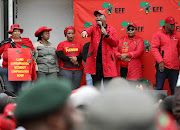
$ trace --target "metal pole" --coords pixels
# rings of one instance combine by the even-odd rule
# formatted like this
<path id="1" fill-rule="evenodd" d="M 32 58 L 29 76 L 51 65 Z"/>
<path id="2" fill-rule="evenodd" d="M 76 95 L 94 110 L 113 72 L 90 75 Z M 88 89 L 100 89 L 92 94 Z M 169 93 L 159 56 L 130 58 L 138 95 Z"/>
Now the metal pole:
<path id="1" fill-rule="evenodd" d="M 9 28 L 7 29 L 10 29 L 10 27 L 13 23 L 13 0 L 8 0 L 8 24 Z"/>
<path id="2" fill-rule="evenodd" d="M 7 34 L 8 28 L 8 0 L 4 0 L 4 39 L 8 38 L 8 32 Z"/>

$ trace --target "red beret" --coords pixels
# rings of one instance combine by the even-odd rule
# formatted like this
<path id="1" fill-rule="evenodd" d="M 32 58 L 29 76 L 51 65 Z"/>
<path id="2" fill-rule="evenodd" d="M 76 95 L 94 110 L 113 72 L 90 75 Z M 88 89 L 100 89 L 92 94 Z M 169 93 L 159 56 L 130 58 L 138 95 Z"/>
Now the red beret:
<path id="1" fill-rule="evenodd" d="M 35 33 L 35 37 L 38 37 L 38 34 L 44 31 L 52 31 L 52 28 L 48 28 L 45 26 L 43 26 L 39 28 Z"/>
<path id="2" fill-rule="evenodd" d="M 68 30 L 70 29 L 74 30 L 74 34 L 75 32 L 75 28 L 73 26 L 69 26 L 65 28 L 64 31 L 64 35 L 66 36 Z"/>

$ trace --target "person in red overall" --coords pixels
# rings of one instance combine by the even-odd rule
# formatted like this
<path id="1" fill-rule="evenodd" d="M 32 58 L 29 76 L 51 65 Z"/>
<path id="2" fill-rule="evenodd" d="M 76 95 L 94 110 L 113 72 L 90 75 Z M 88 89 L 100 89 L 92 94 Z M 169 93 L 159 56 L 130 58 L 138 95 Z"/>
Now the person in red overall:
<path id="1" fill-rule="evenodd" d="M 180 47 L 180 40 L 175 30 L 175 19 L 172 17 L 170 16 L 165 19 L 165 24 L 162 29 L 161 29 L 154 34 L 151 41 L 152 45 L 151 50 L 152 48 L 152 53 L 156 61 L 156 89 L 158 90 L 162 90 L 164 85 L 165 79 L 168 78 L 170 88 L 171 92 L 171 95 L 174 95 L 174 89 L 176 85 L 179 73 L 179 65 Z"/>
<path id="2" fill-rule="evenodd" d="M 58 57 L 59 63 L 59 70 L 60 76 L 64 77 L 72 81 L 74 86 L 73 86 L 74 88 L 72 89 L 76 89 L 80 87 L 80 84 L 83 72 L 82 57 L 82 45 L 79 43 L 75 41 L 74 42 L 75 28 L 72 26 L 70 26 L 65 28 L 64 33 L 65 37 L 67 37 L 67 40 L 59 43 L 57 47 L 57 48 L 56 52 Z"/>
<path id="3" fill-rule="evenodd" d="M 117 70 L 118 76 L 120 76 L 127 79 L 127 80 L 131 80 L 135 81 L 140 78 L 142 78 L 142 66 L 141 57 L 144 51 L 144 44 L 143 39 L 135 35 L 137 31 L 137 25 L 134 23 L 127 25 L 127 32 L 128 36 L 125 36 L 119 40 L 119 46 L 116 48 L 115 55 L 117 63 Z"/>
<path id="4" fill-rule="evenodd" d="M 36 75 L 35 64 L 33 58 L 34 54 L 35 55 L 34 51 L 35 52 L 32 42 L 28 39 L 30 38 L 23 38 L 20 36 L 23 31 L 24 30 L 20 28 L 19 24 L 13 24 L 12 26 L 11 24 L 11 29 L 7 32 L 12 35 L 9 37 L 11 38 L 6 39 L 0 43 L 0 55 L 4 54 L 3 55 L 3 60 L 2 67 L 0 67 L 0 73 L 3 78 L 4 82 L 5 82 L 5 86 L 7 90 L 16 94 L 17 94 L 20 89 L 25 86 L 29 85 L 31 83 L 28 81 L 8 81 L 8 48 L 31 48 L 31 50 L 32 58 L 27 61 L 31 64 L 31 71 L 32 80 L 35 81 L 36 79 Z"/>

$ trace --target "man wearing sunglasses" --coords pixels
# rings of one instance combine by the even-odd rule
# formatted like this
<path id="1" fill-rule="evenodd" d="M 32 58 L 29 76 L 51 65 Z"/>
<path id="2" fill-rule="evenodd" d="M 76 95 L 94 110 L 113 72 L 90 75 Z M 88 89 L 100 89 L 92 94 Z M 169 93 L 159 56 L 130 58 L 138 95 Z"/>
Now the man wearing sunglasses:
<path id="1" fill-rule="evenodd" d="M 178 60 L 180 53 L 180 41 L 175 31 L 175 19 L 172 17 L 170 16 L 165 19 L 165 24 L 162 29 L 161 29 L 153 35 L 152 40 L 152 53 L 157 62 L 156 65 L 156 89 L 158 90 L 162 90 L 164 85 L 165 79 L 168 78 L 171 94 L 172 96 L 174 93 L 174 89 L 176 85 L 178 77 L 179 71 L 179 58 Z"/>
<path id="2" fill-rule="evenodd" d="M 126 31 L 128 35 L 124 37 L 119 40 L 119 45 L 117 49 L 117 51 L 115 51 L 115 55 L 117 60 L 117 71 L 118 75 L 129 80 L 133 80 L 135 81 L 140 78 L 142 78 L 142 68 L 141 57 L 144 51 L 144 44 L 143 39 L 135 35 L 137 31 L 137 25 L 134 23 L 127 25 Z"/>

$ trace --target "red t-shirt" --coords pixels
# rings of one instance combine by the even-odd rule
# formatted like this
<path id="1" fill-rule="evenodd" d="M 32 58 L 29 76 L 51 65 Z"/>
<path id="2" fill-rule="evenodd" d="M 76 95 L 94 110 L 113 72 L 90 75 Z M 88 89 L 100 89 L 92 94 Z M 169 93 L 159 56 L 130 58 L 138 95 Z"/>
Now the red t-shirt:
<path id="1" fill-rule="evenodd" d="M 71 57 L 80 55 L 81 52 L 82 54 L 82 45 L 80 43 L 74 42 L 62 41 L 64 42 L 60 42 L 57 47 L 57 52 L 59 51 L 63 51 L 63 54 L 69 57 Z M 75 65 L 70 61 L 63 61 L 59 59 L 58 58 L 59 62 L 59 67 L 67 70 L 79 70 L 83 69 L 82 60 L 78 61 L 79 63 L 79 65 Z"/>

